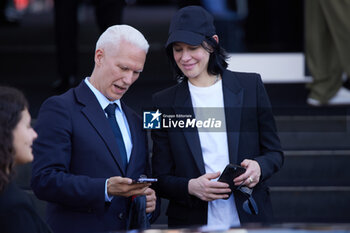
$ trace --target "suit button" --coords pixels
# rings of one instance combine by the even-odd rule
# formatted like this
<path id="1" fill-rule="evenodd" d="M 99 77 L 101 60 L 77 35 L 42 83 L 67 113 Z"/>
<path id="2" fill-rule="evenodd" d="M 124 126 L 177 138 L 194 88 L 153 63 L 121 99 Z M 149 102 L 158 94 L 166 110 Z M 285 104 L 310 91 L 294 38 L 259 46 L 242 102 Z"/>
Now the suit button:
<path id="1" fill-rule="evenodd" d="M 124 217 L 124 213 L 119 213 L 118 217 L 121 221 Z"/>

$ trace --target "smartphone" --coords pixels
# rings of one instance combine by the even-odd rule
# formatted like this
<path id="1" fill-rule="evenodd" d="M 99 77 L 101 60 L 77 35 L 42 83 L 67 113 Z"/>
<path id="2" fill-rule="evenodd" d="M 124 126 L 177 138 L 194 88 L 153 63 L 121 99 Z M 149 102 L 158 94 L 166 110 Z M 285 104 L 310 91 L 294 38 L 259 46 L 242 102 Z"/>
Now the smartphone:
<path id="1" fill-rule="evenodd" d="M 157 178 L 149 178 L 139 177 L 141 178 L 137 178 L 136 180 L 133 180 L 133 183 L 152 183 L 157 182 Z"/>
<path id="2" fill-rule="evenodd" d="M 234 185 L 233 179 L 239 176 L 245 172 L 247 170 L 243 167 L 235 164 L 228 164 L 225 168 L 218 180 L 220 182 L 224 182 L 230 185 L 231 192 L 235 190 L 238 187 Z"/>

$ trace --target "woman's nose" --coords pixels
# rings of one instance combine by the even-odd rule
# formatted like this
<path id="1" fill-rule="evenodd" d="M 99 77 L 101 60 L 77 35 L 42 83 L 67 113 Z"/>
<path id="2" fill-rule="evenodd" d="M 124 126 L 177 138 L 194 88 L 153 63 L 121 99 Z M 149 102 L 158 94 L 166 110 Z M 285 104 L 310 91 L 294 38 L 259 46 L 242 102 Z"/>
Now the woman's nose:
<path id="1" fill-rule="evenodd" d="M 191 56 L 189 52 L 187 51 L 183 51 L 181 58 L 183 61 L 187 61 L 191 59 Z"/>

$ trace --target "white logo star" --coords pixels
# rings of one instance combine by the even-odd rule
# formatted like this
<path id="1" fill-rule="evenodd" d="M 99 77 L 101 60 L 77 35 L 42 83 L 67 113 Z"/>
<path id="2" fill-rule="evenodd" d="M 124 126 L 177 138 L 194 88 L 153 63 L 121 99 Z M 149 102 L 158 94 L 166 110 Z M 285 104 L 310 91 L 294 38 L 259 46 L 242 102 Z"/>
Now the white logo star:
<path id="1" fill-rule="evenodd" d="M 151 114 L 153 117 L 151 121 L 152 123 L 155 119 L 159 120 L 159 115 L 160 117 L 162 113 L 159 113 L 159 109 L 156 109 L 158 110 L 154 113 L 151 113 Z"/>

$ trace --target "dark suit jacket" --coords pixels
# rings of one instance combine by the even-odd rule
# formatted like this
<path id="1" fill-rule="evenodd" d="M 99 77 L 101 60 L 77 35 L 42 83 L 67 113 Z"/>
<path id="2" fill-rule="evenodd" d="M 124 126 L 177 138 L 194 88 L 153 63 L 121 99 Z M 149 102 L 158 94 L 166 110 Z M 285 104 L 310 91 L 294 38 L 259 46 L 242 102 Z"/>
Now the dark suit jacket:
<path id="1" fill-rule="evenodd" d="M 240 164 L 245 159 L 255 159 L 261 167 L 261 174 L 260 183 L 254 188 L 253 196 L 257 203 L 260 211 L 259 216 L 253 216 L 245 213 L 242 208 L 242 204 L 246 199 L 240 193 L 235 194 L 235 201 L 241 223 L 252 222 L 263 222 L 268 221 L 272 214 L 272 209 L 269 196 L 269 190 L 265 182 L 271 175 L 280 169 L 283 163 L 283 156 L 273 117 L 269 100 L 259 74 L 233 72 L 226 70 L 223 75 L 223 91 L 230 163 Z M 207 203 L 193 196 L 188 194 L 188 184 L 189 180 L 205 174 L 205 168 L 197 129 L 192 130 L 186 129 L 162 129 L 152 131 L 152 136 L 154 143 L 152 164 L 153 173 L 159 180 L 156 187 L 157 194 L 170 200 L 167 212 L 169 226 L 174 227 L 193 225 L 202 225 L 207 224 Z M 189 89 L 187 81 L 157 93 L 153 97 L 154 105 L 164 114 L 189 114 L 194 116 Z"/>
<path id="2" fill-rule="evenodd" d="M 109 230 L 119 230 L 126 229 L 126 218 L 130 204 L 130 198 L 115 196 L 110 204 L 105 202 L 105 179 L 114 176 L 121 176 L 135 179 L 142 174 L 147 174 L 148 154 L 146 140 L 146 133 L 142 129 L 141 119 L 132 110 L 122 103 L 123 110 L 126 115 L 130 129 L 133 146 L 127 170 L 122 169 L 122 162 L 113 132 L 104 112 L 93 93 L 83 80 L 80 85 L 59 96 L 51 97 L 43 103 L 39 113 L 35 128 L 39 136 L 34 145 L 34 155 L 32 181 L 32 187 L 35 193 L 40 199 L 48 201 L 47 214 L 47 221 L 55 232 L 99 232 Z"/>
<path id="3" fill-rule="evenodd" d="M 41 218 L 37 212 L 33 203 L 32 199 L 14 183 L 9 183 L 6 187 L 4 191 L 0 193 L 0 231 L 3 233 L 35 232 L 38 233 L 50 233 L 51 231 L 45 222 Z"/>

